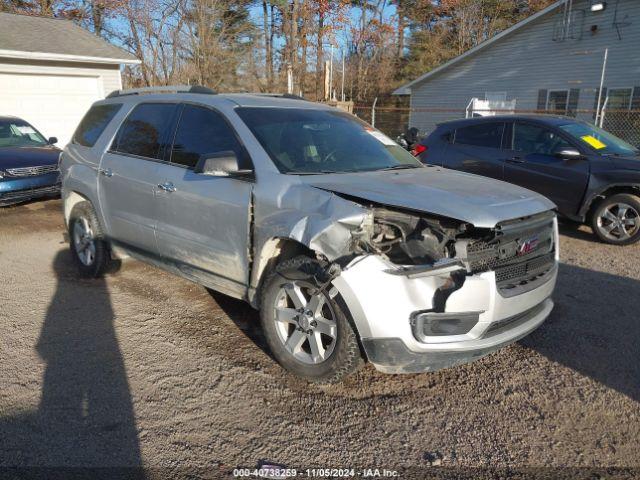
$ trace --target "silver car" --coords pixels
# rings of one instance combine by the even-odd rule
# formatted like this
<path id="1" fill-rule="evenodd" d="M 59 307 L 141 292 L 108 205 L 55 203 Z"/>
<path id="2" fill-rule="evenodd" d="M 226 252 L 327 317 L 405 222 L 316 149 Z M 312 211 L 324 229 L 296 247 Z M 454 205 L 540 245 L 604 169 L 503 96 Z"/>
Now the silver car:
<path id="1" fill-rule="evenodd" d="M 171 94 L 137 90 L 115 92 L 91 107 L 61 158 L 62 192 L 73 257 L 81 273 L 92 278 L 103 274 L 114 257 L 132 256 L 230 296 L 245 300 L 258 310 L 265 337 L 278 363 L 295 374 L 315 382 L 337 382 L 367 360 L 385 373 L 425 372 L 472 361 L 515 341 L 537 328 L 551 312 L 558 260 L 558 236 L 554 205 L 542 196 L 507 183 L 422 164 L 385 135 L 355 117 L 334 108 L 287 96 L 240 94 L 220 95 L 201 87 L 171 88 Z"/>

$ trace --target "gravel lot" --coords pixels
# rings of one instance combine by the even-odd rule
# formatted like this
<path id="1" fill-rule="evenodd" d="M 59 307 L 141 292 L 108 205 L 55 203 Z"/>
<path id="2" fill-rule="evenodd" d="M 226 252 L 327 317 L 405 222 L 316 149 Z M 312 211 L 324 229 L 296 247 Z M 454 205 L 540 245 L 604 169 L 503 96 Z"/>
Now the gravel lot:
<path id="1" fill-rule="evenodd" d="M 0 210 L 0 466 L 138 466 L 176 472 L 185 467 L 200 467 L 213 478 L 238 466 L 255 467 L 263 461 L 300 467 L 428 468 L 431 464 L 460 467 L 640 467 L 640 246 L 617 248 L 597 243 L 584 227 L 564 226 L 561 244 L 562 264 L 554 313 L 541 328 L 522 341 L 473 364 L 425 375 L 385 376 L 368 366 L 339 386 L 315 387 L 288 376 L 268 355 L 257 325 L 257 314 L 245 305 L 133 260 L 126 260 L 119 271 L 102 280 L 79 280 L 75 274 L 64 239 L 60 200 L 49 200 Z"/>

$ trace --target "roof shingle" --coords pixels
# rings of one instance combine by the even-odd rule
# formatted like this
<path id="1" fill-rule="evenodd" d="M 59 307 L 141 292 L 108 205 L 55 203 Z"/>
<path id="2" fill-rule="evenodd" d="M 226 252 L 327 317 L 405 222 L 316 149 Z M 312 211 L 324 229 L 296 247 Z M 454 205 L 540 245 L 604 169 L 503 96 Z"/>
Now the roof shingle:
<path id="1" fill-rule="evenodd" d="M 108 60 L 122 60 L 118 63 L 137 63 L 136 58 L 128 52 L 105 41 L 69 20 L 7 13 L 0 13 L 0 51 L 8 51 L 62 55 L 67 55 Z"/>

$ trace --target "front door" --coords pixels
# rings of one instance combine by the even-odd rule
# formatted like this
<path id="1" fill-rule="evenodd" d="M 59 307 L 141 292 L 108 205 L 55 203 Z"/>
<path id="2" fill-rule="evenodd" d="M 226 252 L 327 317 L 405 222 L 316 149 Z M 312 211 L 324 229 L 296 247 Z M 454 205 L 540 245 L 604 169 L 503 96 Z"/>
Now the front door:
<path id="1" fill-rule="evenodd" d="M 160 254 L 167 260 L 176 264 L 184 274 L 195 277 L 206 285 L 235 296 L 243 296 L 248 282 L 250 219 L 250 207 L 253 185 L 252 181 L 235 178 L 219 177 L 195 173 L 194 168 L 201 155 L 225 151 L 234 151 L 240 160 L 249 161 L 245 150 L 222 115 L 207 107 L 185 104 L 180 117 L 168 163 L 162 165 L 160 171 L 164 188 L 158 191 L 158 213 L 157 238 Z"/>
<path id="2" fill-rule="evenodd" d="M 567 148 L 575 149 L 576 147 L 558 133 L 542 125 L 517 121 L 513 125 L 513 141 L 511 150 L 507 151 L 505 167 L 505 181 L 519 185 L 537 192 L 547 197 L 555 203 L 561 213 L 569 215 L 576 214 L 581 204 L 589 179 L 590 170 L 588 159 L 563 159 L 554 154 L 560 150 Z"/>
<path id="3" fill-rule="evenodd" d="M 122 125 L 111 148 L 103 157 L 100 164 L 98 185 L 101 207 L 105 214 L 107 233 L 113 239 L 126 245 L 156 255 L 155 229 L 157 209 L 156 190 L 160 179 L 158 171 L 172 117 L 177 105 L 165 103 L 149 103 L 136 106 Z"/>

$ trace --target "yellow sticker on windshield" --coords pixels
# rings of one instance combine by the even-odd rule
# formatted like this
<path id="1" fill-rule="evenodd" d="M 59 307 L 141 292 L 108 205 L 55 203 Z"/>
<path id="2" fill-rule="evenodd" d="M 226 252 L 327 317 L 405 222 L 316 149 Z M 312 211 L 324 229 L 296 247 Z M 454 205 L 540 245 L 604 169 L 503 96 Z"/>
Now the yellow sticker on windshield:
<path id="1" fill-rule="evenodd" d="M 589 135 L 586 135 L 581 137 L 582 140 L 587 143 L 594 148 L 599 150 L 605 148 L 607 145 L 598 139 L 593 136 Z"/>

